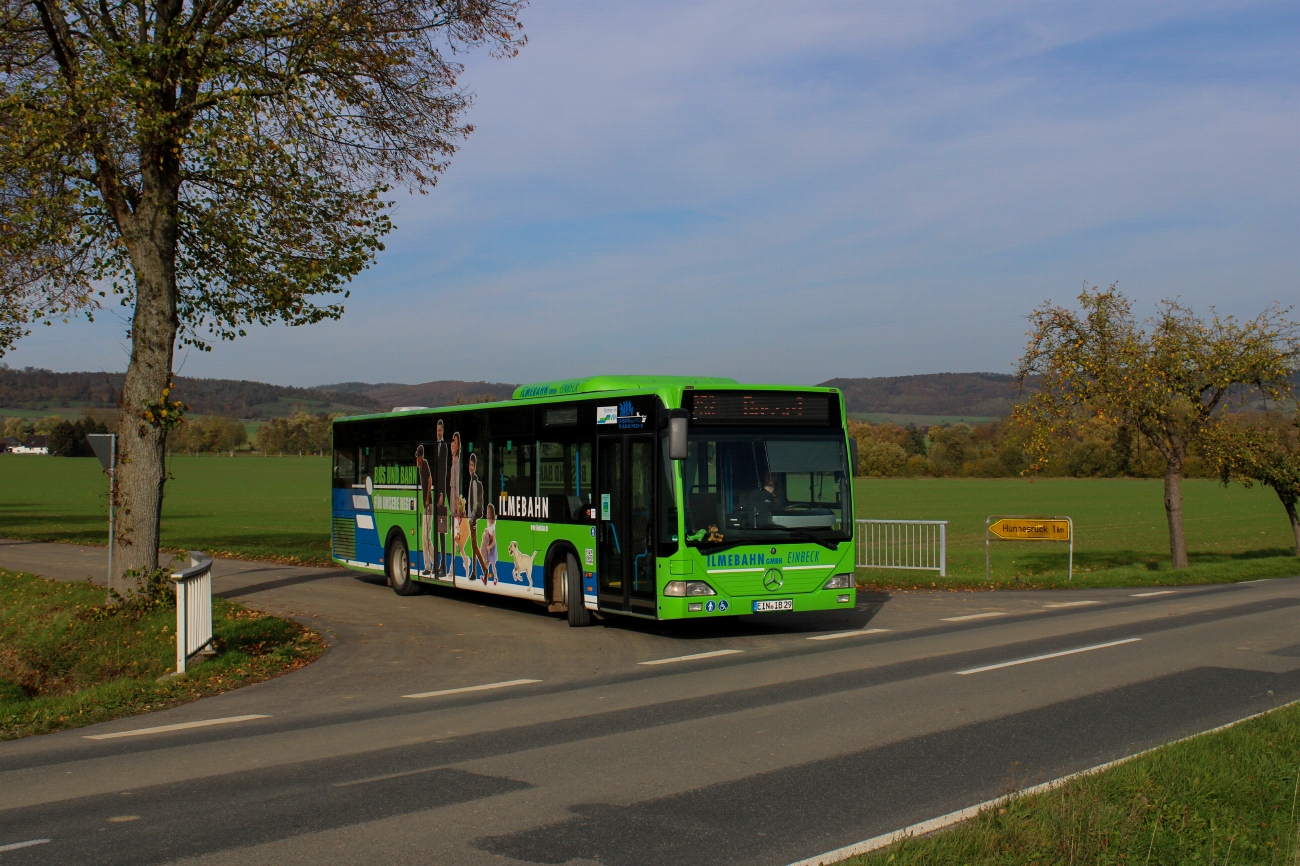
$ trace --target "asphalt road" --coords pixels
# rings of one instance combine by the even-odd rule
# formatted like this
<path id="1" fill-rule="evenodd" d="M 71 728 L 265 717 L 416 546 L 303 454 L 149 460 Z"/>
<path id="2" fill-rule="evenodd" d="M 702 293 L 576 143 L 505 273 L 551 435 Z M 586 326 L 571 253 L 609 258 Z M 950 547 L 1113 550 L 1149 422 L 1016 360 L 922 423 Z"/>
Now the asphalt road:
<path id="1" fill-rule="evenodd" d="M 787 864 L 1300 698 L 1300 578 L 1169 590 L 861 595 L 857 609 L 818 616 L 770 614 L 687 628 L 616 619 L 579 631 L 530 604 L 448 591 L 401 599 L 380 583 L 342 571 L 220 561 L 213 582 L 219 594 L 315 625 L 332 645 L 322 660 L 292 675 L 167 711 L 0 745 L 0 863 L 322 864 L 415 863 Z M 0 541 L 0 564 L 70 580 L 102 575 L 102 550 Z M 104 739 L 103 734 L 242 716 L 245 721 Z M 446 691 L 516 681 L 499 689 Z"/>

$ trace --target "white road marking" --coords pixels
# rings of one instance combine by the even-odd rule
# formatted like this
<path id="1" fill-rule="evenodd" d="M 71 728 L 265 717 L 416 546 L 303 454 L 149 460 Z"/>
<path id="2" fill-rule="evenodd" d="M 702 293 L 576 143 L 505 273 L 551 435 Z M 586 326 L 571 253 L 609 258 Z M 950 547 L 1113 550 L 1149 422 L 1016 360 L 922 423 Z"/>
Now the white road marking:
<path id="1" fill-rule="evenodd" d="M 1045 608 L 1063 608 L 1098 604 L 1102 602 L 1094 600 L 1085 600 L 1081 601 L 1065 602 L 1045 604 Z"/>
<path id="2" fill-rule="evenodd" d="M 831 866 L 849 858 L 879 850 L 907 838 L 924 836 L 969 819 L 989 808 L 1004 805 L 1011 799 L 1029 796 L 1057 788 L 1075 779 L 1096 774 L 1143 756 L 1162 748 L 1201 736 L 1213 734 L 1265 715 L 1268 711 L 1254 714 L 1200 733 L 1194 734 L 1099 765 L 1046 782 L 1022 789 L 1013 793 L 885 834 L 790 864 L 788 866 Z"/>
<path id="3" fill-rule="evenodd" d="M 1082 647 L 980 667 L 956 672 L 957 675 L 969 675 L 1044 660 L 1116 646 L 1141 641 L 1141 638 L 1131 638 Z"/>
<path id="4" fill-rule="evenodd" d="M 22 849 L 48 843 L 53 840 L 49 838 L 43 838 L 8 844 L 4 845 L 0 845 L 0 853 Z"/>
<path id="5" fill-rule="evenodd" d="M 869 629 L 864 629 L 814 636 L 807 638 L 808 640 L 823 641 L 877 633 L 888 632 L 890 629 L 878 628 L 873 628 Z"/>
<path id="6" fill-rule="evenodd" d="M 638 663 L 640 665 L 650 666 L 671 663 L 701 659 L 740 653 L 744 651 L 733 649 L 722 649 L 713 651 L 668 658 L 646 661 Z"/>
<path id="7" fill-rule="evenodd" d="M 1174 590 L 1162 590 L 1160 591 L 1153 591 L 1134 594 L 1130 597 L 1150 597 L 1178 593 Z"/>
<path id="8" fill-rule="evenodd" d="M 270 715 L 258 714 L 246 715 L 188 722 L 96 735 L 88 735 L 84 738 L 95 740 L 101 740 L 137 736 L 232 723 L 256 719 L 268 718 Z"/>
<path id="9" fill-rule="evenodd" d="M 950 622 L 956 622 L 970 620 L 1008 615 L 1006 612 L 986 612 L 982 613 L 972 614 L 967 615 L 944 618 L 941 621 Z"/>
<path id="10" fill-rule="evenodd" d="M 425 698 L 496 689 L 520 685 L 542 682 L 538 679 L 518 679 L 507 681 L 471 686 L 439 690 L 428 692 L 403 695 L 404 698 Z"/>
<path id="11" fill-rule="evenodd" d="M 439 770 L 446 769 L 446 765 L 440 764 L 439 765 L 411 770 L 347 781 L 332 783 L 332 787 L 342 788 L 407 777 L 415 775 L 434 772 Z"/>

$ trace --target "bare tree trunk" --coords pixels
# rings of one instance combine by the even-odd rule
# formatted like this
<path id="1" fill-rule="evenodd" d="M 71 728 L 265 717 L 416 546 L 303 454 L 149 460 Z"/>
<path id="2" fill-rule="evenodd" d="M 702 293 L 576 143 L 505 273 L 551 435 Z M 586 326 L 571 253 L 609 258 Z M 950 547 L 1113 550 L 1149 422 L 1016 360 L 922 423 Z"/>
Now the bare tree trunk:
<path id="1" fill-rule="evenodd" d="M 1296 545 L 1296 555 L 1300 558 L 1300 516 L 1297 512 L 1296 500 L 1290 500 L 1283 503 L 1290 521 Z"/>
<path id="2" fill-rule="evenodd" d="M 177 290 L 175 267 L 176 233 L 176 209 L 166 204 L 143 204 L 136 215 L 141 232 L 128 243 L 136 279 L 136 301 L 131 330 L 132 352 L 123 387 L 119 434 L 118 501 L 119 509 L 116 527 L 116 549 L 111 587 L 126 597 L 135 592 L 139 585 L 133 581 L 157 569 L 165 469 L 165 428 L 144 418 L 145 408 L 158 405 L 170 381 L 175 337 L 178 331 Z"/>
<path id="3" fill-rule="evenodd" d="M 1182 511 L 1181 478 L 1182 465 L 1180 461 L 1168 460 L 1164 480 L 1164 502 L 1167 515 L 1173 569 L 1187 568 L 1188 561 Z"/>

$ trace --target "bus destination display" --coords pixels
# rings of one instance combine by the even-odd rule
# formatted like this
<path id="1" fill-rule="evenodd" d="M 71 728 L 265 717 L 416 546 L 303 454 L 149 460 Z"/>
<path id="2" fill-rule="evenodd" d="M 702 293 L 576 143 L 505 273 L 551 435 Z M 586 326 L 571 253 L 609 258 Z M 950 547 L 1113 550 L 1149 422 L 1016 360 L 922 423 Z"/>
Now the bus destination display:
<path id="1" fill-rule="evenodd" d="M 830 425 L 833 395 L 820 393 L 719 391 L 715 392 L 695 391 L 691 397 L 691 414 L 694 421 L 701 424 L 777 424 L 807 426 Z"/>

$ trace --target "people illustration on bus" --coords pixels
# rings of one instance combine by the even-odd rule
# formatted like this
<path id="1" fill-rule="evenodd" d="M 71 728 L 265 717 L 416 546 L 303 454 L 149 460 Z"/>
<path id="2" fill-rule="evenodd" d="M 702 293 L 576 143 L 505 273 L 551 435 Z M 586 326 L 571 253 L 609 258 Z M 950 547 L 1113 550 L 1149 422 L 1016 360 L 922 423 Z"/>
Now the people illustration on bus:
<path id="1" fill-rule="evenodd" d="M 421 576 L 432 576 L 430 559 L 433 553 L 432 531 L 433 527 L 433 496 L 432 475 L 429 464 L 425 458 L 424 445 L 417 445 L 415 456 L 419 487 L 422 499 L 421 532 L 421 548 L 423 552 L 423 566 Z"/>
<path id="2" fill-rule="evenodd" d="M 436 424 L 436 440 L 434 444 L 432 483 L 435 499 L 435 510 L 436 526 L 435 530 L 434 577 L 446 577 L 446 535 L 448 531 L 448 517 L 447 498 L 450 462 L 449 445 L 444 439 L 444 423 L 440 418 Z"/>
<path id="3" fill-rule="evenodd" d="M 448 508 L 451 521 L 452 543 L 452 557 L 463 554 L 463 546 L 468 525 L 463 525 L 463 506 L 461 498 L 461 439 L 459 431 L 452 434 L 450 445 L 450 458 L 448 492 Z"/>
<path id="4" fill-rule="evenodd" d="M 471 452 L 468 457 L 469 482 L 468 486 L 467 517 L 469 524 L 469 540 L 473 555 L 466 573 L 470 578 L 474 578 L 473 566 L 477 563 L 481 568 L 482 580 L 487 583 L 487 564 L 481 552 L 477 538 L 477 526 L 484 513 L 485 497 L 484 486 L 477 474 L 477 455 Z"/>
<path id="5" fill-rule="evenodd" d="M 497 559 L 498 554 L 496 528 L 496 514 L 495 507 L 491 504 L 487 504 L 485 511 L 485 526 L 482 537 L 481 549 L 485 566 L 485 584 L 490 576 L 493 585 L 498 585 L 499 583 L 496 573 Z"/>

